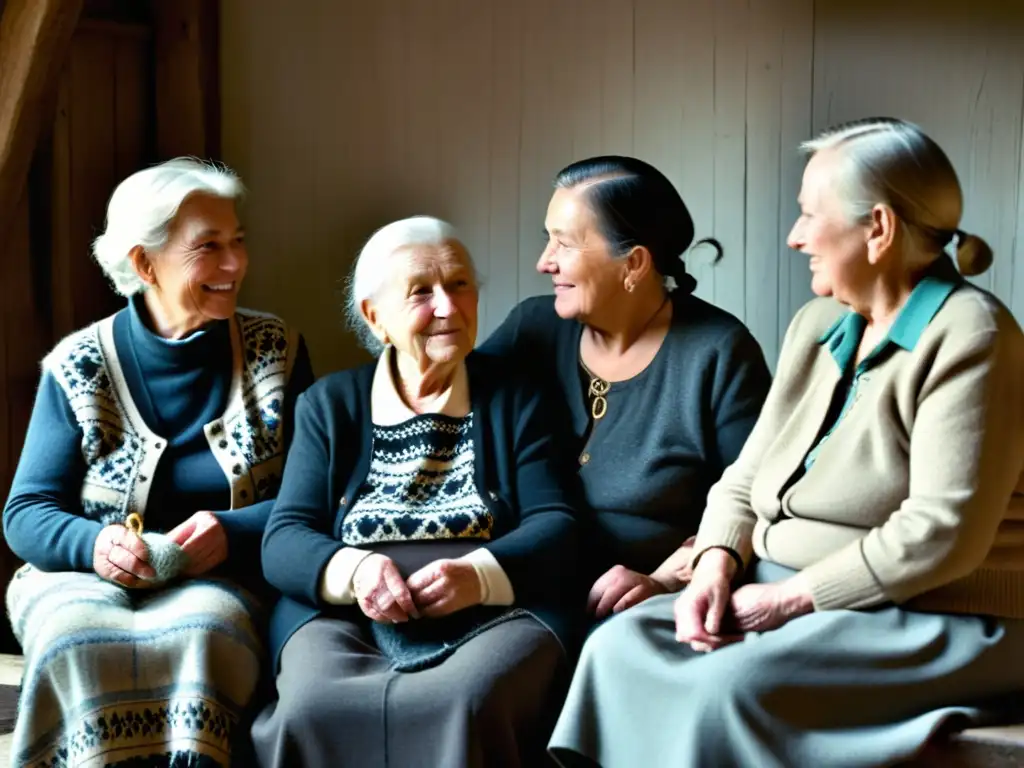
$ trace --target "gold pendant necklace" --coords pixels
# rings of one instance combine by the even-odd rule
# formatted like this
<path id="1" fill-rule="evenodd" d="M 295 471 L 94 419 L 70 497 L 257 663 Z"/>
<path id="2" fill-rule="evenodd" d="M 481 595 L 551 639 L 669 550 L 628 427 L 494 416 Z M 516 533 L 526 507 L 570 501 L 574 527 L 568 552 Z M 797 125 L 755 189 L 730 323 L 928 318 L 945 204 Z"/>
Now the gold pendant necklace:
<path id="1" fill-rule="evenodd" d="M 588 394 L 592 398 L 591 403 L 591 412 L 592 418 L 596 421 L 604 417 L 607 411 L 607 401 L 606 396 L 610 389 L 610 383 L 592 374 L 584 364 L 584 368 L 591 377 Z"/>
<path id="2" fill-rule="evenodd" d="M 594 374 L 584 362 L 581 349 L 579 357 L 579 363 L 589 378 L 588 397 L 590 398 L 591 414 L 594 423 L 590 427 L 590 433 L 591 437 L 598 421 L 606 415 L 608 408 L 607 395 L 610 390 L 610 382 Z M 670 298 L 667 294 L 656 311 L 646 322 L 641 330 L 641 336 L 669 302 Z M 581 466 L 589 463 L 591 456 L 586 447 L 591 440 L 588 436 L 583 451 L 578 458 Z"/>

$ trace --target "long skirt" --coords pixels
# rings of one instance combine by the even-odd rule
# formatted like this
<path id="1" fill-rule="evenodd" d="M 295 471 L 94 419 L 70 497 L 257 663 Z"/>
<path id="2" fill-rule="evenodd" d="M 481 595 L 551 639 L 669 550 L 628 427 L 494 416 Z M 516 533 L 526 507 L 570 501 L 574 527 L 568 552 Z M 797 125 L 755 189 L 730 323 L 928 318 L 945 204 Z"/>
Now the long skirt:
<path id="1" fill-rule="evenodd" d="M 367 624 L 333 617 L 315 619 L 297 631 L 283 648 L 277 684 L 278 700 L 258 716 L 251 733 L 259 761 L 264 768 L 348 768 L 435 768 L 540 766 L 550 762 L 544 751 L 568 681 L 565 656 L 555 636 L 532 617 L 515 618 L 497 625 L 468 640 L 437 665 L 414 672 L 397 672 L 392 661 L 374 646 Z"/>
<path id="2" fill-rule="evenodd" d="M 153 766 L 224 767 L 230 766 L 232 742 L 259 681 L 263 650 L 256 623 L 260 608 L 250 593 L 224 580 L 198 579 L 156 590 L 129 590 L 85 572 L 44 572 L 27 565 L 18 570 L 7 592 L 7 607 L 13 628 L 25 654 L 25 669 L 12 751 L 12 765 L 53 768 Z"/>
<path id="3" fill-rule="evenodd" d="M 771 768 L 775 766 L 886 766 L 909 760 L 943 727 L 996 723 L 1024 693 L 1024 622 L 963 615 L 926 614 L 889 606 L 867 611 L 834 610 L 805 615 L 771 632 L 747 634 L 743 641 L 703 655 L 674 640 L 673 594 L 647 601 L 604 624 L 588 639 L 549 748 L 563 766 L 638 766 Z M 764 583 L 788 577 L 795 572 L 770 563 L 758 563 L 753 580 Z"/>

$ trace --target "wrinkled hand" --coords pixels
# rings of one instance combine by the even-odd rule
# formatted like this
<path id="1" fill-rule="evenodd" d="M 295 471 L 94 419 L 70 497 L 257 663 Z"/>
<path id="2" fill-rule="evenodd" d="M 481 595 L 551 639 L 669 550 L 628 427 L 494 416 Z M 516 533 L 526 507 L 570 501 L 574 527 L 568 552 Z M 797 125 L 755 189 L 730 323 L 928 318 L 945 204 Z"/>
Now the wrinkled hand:
<path id="1" fill-rule="evenodd" d="M 124 526 L 115 524 L 103 528 L 96 539 L 93 555 L 93 569 L 103 579 L 129 587 L 147 586 L 145 580 L 155 577 L 155 572 L 148 562 L 148 553 L 145 545 L 141 538 Z"/>
<path id="2" fill-rule="evenodd" d="M 428 564 L 410 576 L 407 583 L 413 599 L 423 615 L 432 618 L 442 617 L 481 603 L 482 593 L 479 577 L 471 564 L 459 560 L 443 559 Z"/>
<path id="3" fill-rule="evenodd" d="M 353 575 L 353 590 L 357 598 L 357 603 L 364 614 L 373 621 L 384 623 L 400 623 L 419 616 L 411 594 L 398 568 L 391 559 L 379 554 L 371 554 L 361 561 Z"/>
<path id="4" fill-rule="evenodd" d="M 720 550 L 710 550 L 704 554 L 693 575 L 691 582 L 676 601 L 674 607 L 677 640 L 688 644 L 697 652 L 707 652 L 739 640 L 742 636 L 733 632 L 733 627 L 727 625 L 727 610 L 730 604 L 731 588 L 731 574 L 725 558 L 731 559 L 728 554 Z"/>
<path id="5" fill-rule="evenodd" d="M 649 576 L 663 586 L 665 592 L 679 592 L 691 581 L 693 573 L 690 562 L 693 554 L 693 547 L 696 537 L 691 535 L 683 544 L 664 561 L 651 575 Z"/>
<path id="6" fill-rule="evenodd" d="M 741 587 L 732 595 L 731 607 L 737 629 L 743 632 L 764 632 L 778 628 L 797 616 L 810 612 L 814 608 L 809 593 L 803 590 L 798 580 L 790 579 L 781 582 L 766 584 L 751 584 Z"/>
<path id="7" fill-rule="evenodd" d="M 198 511 L 166 534 L 180 546 L 188 557 L 187 566 L 181 571 L 184 576 L 197 576 L 207 573 L 225 561 L 228 554 L 228 542 L 226 532 L 217 517 L 209 511 Z"/>
<path id="8" fill-rule="evenodd" d="M 661 594 L 667 591 L 663 585 L 651 577 L 616 564 L 596 581 L 589 593 L 586 610 L 598 619 L 602 619 L 613 613 L 619 613 L 657 594 Z"/>

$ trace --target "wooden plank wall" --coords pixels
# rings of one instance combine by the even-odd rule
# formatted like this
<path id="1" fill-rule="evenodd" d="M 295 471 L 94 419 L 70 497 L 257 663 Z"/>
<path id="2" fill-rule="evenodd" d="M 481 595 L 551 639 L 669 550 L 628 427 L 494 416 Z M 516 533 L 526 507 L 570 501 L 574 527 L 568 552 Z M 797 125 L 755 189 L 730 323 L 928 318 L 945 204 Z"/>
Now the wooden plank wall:
<path id="1" fill-rule="evenodd" d="M 148 73 L 152 47 L 151 34 L 145 25 L 84 20 L 77 31 L 61 76 L 49 158 L 53 189 L 52 201 L 50 275 L 54 339 L 118 310 L 123 302 L 112 290 L 90 254 L 91 242 L 103 229 L 107 201 L 117 181 L 143 166 L 149 154 L 150 101 L 153 88 Z"/>
<path id="2" fill-rule="evenodd" d="M 115 310 L 122 305 L 90 257 L 90 243 L 103 226 L 106 202 L 116 180 L 141 167 L 152 153 L 148 119 L 152 89 L 149 71 L 151 56 L 150 34 L 143 23 L 90 19 L 81 19 L 59 69 L 57 95 L 47 104 L 45 124 L 37 140 L 30 177 L 14 215 L 6 222 L 11 236 L 0 247 L 0 392 L 4 395 L 0 403 L 0 502 L 5 499 L 17 465 L 39 378 L 39 361 L 56 339 Z M 4 543 L 0 543 L 0 586 L 4 586 L 19 563 Z M 7 622 L 0 624 L 0 653 L 18 651 Z M 88 3 L 89 10 L 103 3 Z"/>
<path id="3" fill-rule="evenodd" d="M 572 160 L 602 152 L 633 153 L 661 167 L 678 186 L 693 211 L 699 235 L 715 234 L 726 246 L 726 258 L 711 268 L 709 252 L 694 251 L 689 262 L 702 295 L 746 320 L 774 363 L 782 334 L 796 309 L 810 296 L 805 259 L 785 248 L 803 165 L 796 146 L 827 123 L 884 112 L 918 121 L 947 148 L 962 178 L 968 199 L 965 226 L 989 238 L 999 255 L 996 269 L 981 278 L 1024 318 L 1024 184 L 1020 152 L 1024 83 L 1024 4 L 989 0 L 910 0 L 895 4 L 872 0 L 852 4 L 823 0 L 391 0 L 387 3 L 304 0 L 301 14 L 283 0 L 224 0 L 221 13 L 223 158 L 237 167 L 251 188 L 248 210 L 252 264 L 244 293 L 247 304 L 282 314 L 306 331 L 318 370 L 329 370 L 362 359 L 339 327 L 338 281 L 371 229 L 401 216 L 425 212 L 447 217 L 460 227 L 487 280 L 481 306 L 484 334 L 497 325 L 517 299 L 549 290 L 549 279 L 534 272 L 552 174 Z"/>

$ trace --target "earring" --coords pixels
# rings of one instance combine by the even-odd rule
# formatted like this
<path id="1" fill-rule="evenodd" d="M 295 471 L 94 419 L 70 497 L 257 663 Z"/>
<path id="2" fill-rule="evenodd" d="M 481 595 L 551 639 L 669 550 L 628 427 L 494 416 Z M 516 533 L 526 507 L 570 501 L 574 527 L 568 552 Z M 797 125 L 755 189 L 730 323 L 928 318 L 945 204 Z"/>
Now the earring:
<path id="1" fill-rule="evenodd" d="M 625 290 L 629 293 L 633 292 L 635 288 L 635 284 L 632 280 L 627 280 L 624 286 Z"/>

